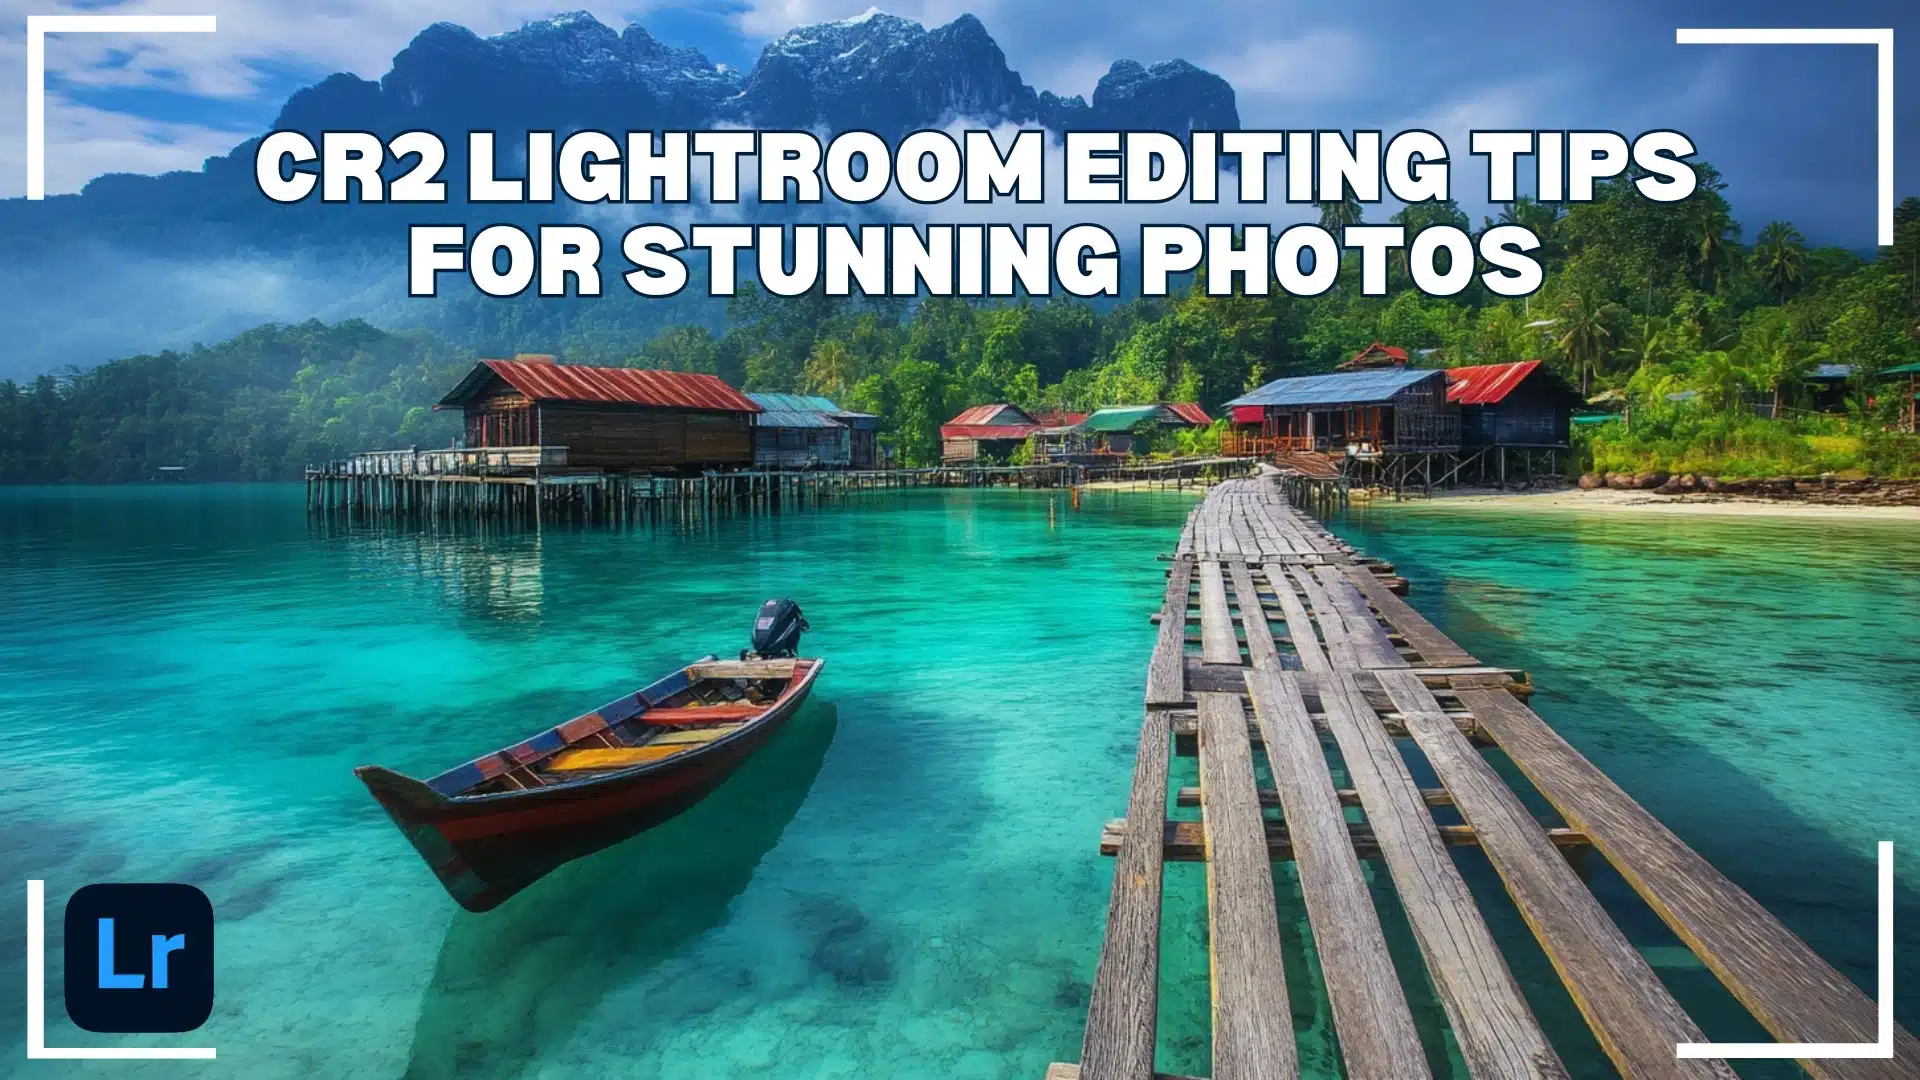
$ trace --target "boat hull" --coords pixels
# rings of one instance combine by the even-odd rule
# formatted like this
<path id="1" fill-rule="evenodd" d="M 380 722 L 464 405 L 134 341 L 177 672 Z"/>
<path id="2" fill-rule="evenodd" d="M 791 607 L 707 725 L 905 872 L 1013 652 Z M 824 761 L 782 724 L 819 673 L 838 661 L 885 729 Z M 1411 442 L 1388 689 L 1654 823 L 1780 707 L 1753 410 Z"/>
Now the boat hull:
<path id="1" fill-rule="evenodd" d="M 480 797 L 448 800 L 435 798 L 418 782 L 385 770 L 363 769 L 360 777 L 456 901 L 471 912 L 489 911 L 564 863 L 587 856 L 673 818 L 707 797 L 780 731 L 807 698 L 812 682 L 812 671 L 749 728 L 706 749 L 608 777 Z"/>

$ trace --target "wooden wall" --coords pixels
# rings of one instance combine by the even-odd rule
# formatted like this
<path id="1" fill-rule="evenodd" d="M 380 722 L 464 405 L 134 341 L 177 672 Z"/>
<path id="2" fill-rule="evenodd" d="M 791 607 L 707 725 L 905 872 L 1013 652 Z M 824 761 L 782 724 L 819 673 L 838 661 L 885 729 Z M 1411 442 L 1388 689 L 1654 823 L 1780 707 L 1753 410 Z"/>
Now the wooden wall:
<path id="1" fill-rule="evenodd" d="M 1447 383 L 1442 373 L 1436 372 L 1431 376 L 1404 388 L 1393 396 L 1392 430 L 1383 434 L 1385 445 L 1407 448 L 1436 448 L 1459 447 L 1461 438 L 1460 407 L 1446 400 Z"/>
<path id="2" fill-rule="evenodd" d="M 754 465 L 764 468 L 848 467 L 851 459 L 850 432 L 845 427 L 825 428 L 796 428 L 764 427 L 756 425 L 753 430 L 754 450 Z"/>
<path id="3" fill-rule="evenodd" d="M 546 402 L 539 404 L 541 444 L 567 447 L 569 465 L 608 468 L 668 468 L 751 464 L 753 457 L 751 414 L 706 412 L 630 406 Z"/>
<path id="4" fill-rule="evenodd" d="M 878 455 L 876 432 L 872 430 L 853 429 L 849 433 L 849 465 L 855 469 L 872 469 L 877 467 Z"/>
<path id="5" fill-rule="evenodd" d="M 1567 404 L 1546 386 L 1530 380 L 1516 389 L 1496 405 L 1468 406 L 1463 410 L 1462 437 L 1465 445 L 1548 446 L 1566 446 L 1569 442 L 1570 410 Z"/>
<path id="6" fill-rule="evenodd" d="M 523 395 L 501 382 L 497 382 L 489 391 L 468 403 L 464 409 L 465 445 L 473 447 L 530 446 L 539 444 L 536 417 L 529 400 Z"/>

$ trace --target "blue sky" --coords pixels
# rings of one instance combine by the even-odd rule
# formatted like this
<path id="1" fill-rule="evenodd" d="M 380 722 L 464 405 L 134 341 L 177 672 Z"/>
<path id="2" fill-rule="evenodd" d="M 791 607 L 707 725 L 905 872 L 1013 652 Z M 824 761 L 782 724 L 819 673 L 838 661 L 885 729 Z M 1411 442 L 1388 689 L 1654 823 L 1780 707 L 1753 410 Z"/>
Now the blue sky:
<path id="1" fill-rule="evenodd" d="M 1064 94 L 1087 93 L 1112 60 L 1181 57 L 1220 73 L 1235 85 L 1245 126 L 1436 130 L 1462 151 L 1469 128 L 1610 128 L 1630 134 L 1658 126 L 1685 130 L 1730 180 L 1729 194 L 1750 238 L 1768 219 L 1793 219 L 1815 242 L 1869 248 L 1874 224 L 1874 62 L 1870 47 L 1678 47 L 1672 33 L 1678 26 L 1874 26 L 1896 30 L 1896 194 L 1920 194 L 1920 9 L 1914 0 L 1838 0 L 1817 6 L 1776 0 L 1433 5 L 1415 0 L 1184 0 L 1176 4 L 1130 0 L 895 0 L 884 8 L 933 26 L 967 11 L 979 16 L 1028 83 Z M 49 44 L 49 191 L 71 191 L 101 172 L 189 168 L 268 126 L 286 95 L 336 69 L 376 79 L 416 31 L 443 18 L 492 34 L 576 5 L 565 0 L 179 0 L 125 3 L 0 0 L 0 86 L 24 82 L 24 15 L 62 10 L 216 14 L 220 33 L 135 41 L 104 34 L 58 37 Z M 612 1 L 584 5 L 610 26 L 639 22 L 668 43 L 698 46 L 715 60 L 749 68 L 765 42 L 794 26 L 857 14 L 872 0 L 719 0 L 665 5 Z M 23 117 L 17 108 L 0 115 L 0 196 L 24 191 Z"/>

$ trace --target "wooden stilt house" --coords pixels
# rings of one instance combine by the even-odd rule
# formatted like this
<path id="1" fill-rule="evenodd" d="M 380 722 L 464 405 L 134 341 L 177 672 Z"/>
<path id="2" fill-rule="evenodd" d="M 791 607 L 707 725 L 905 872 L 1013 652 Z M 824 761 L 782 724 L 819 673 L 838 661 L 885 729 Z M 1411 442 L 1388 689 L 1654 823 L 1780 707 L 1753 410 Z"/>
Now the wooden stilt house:
<path id="1" fill-rule="evenodd" d="M 680 471 L 716 466 L 751 464 L 753 458 L 752 419 L 762 408 L 714 375 L 558 364 L 551 357 L 522 355 L 512 360 L 482 360 L 435 408 L 463 410 L 467 447 L 563 448 L 567 467 Z"/>

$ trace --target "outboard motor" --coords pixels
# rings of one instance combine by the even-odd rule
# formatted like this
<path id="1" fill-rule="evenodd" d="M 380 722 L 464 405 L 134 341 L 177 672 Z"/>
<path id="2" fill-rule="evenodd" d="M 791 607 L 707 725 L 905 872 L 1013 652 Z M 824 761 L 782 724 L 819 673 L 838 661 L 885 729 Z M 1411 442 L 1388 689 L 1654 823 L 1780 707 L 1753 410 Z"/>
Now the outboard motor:
<path id="1" fill-rule="evenodd" d="M 757 615 L 752 636 L 752 653 L 761 658 L 791 658 L 797 655 L 802 633 L 810 628 L 798 604 L 790 599 L 770 599 L 763 604 Z"/>

